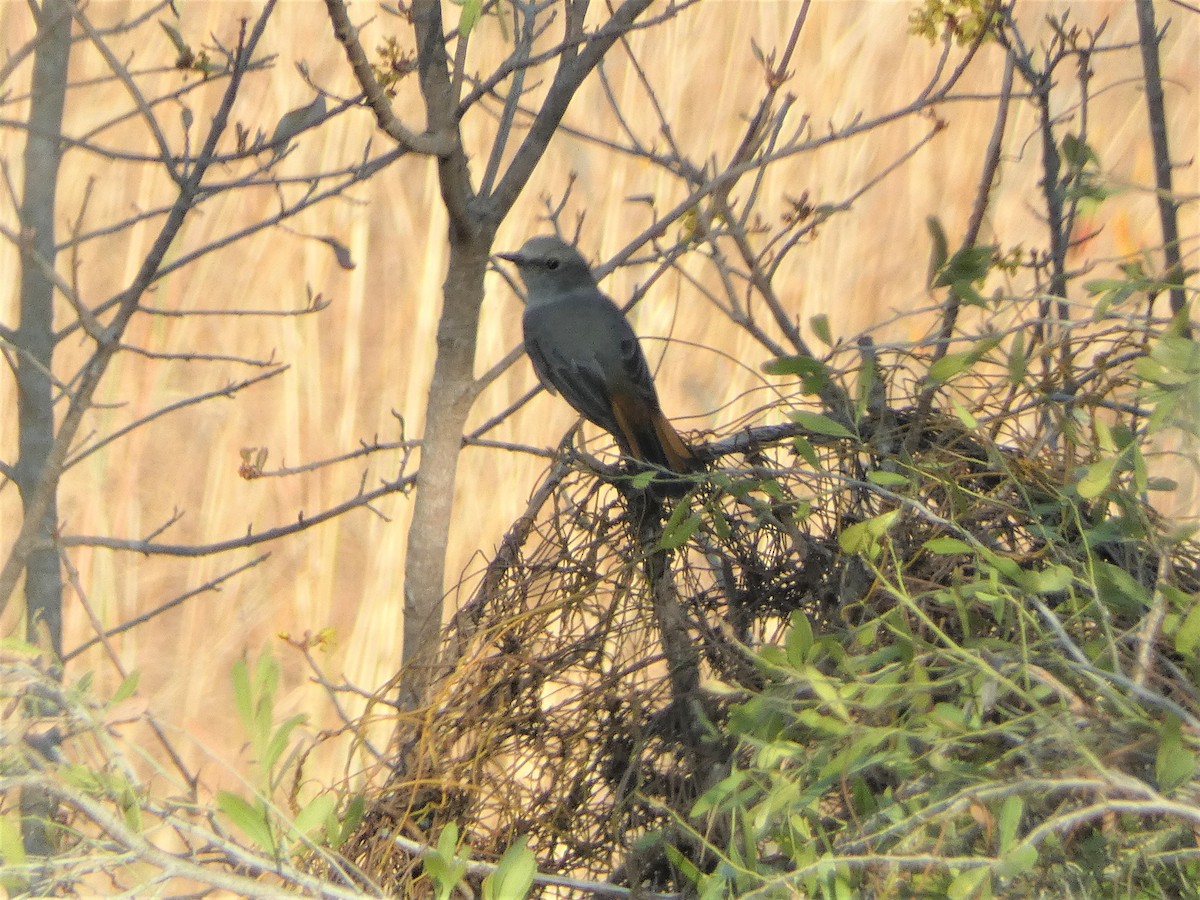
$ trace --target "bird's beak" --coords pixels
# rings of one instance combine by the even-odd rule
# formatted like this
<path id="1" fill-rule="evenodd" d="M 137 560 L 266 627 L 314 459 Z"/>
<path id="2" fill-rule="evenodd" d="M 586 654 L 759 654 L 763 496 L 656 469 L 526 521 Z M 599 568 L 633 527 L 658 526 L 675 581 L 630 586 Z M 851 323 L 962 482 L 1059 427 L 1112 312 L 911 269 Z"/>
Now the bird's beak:
<path id="1" fill-rule="evenodd" d="M 513 263 L 519 266 L 527 260 L 520 252 L 496 253 L 497 257 Z"/>

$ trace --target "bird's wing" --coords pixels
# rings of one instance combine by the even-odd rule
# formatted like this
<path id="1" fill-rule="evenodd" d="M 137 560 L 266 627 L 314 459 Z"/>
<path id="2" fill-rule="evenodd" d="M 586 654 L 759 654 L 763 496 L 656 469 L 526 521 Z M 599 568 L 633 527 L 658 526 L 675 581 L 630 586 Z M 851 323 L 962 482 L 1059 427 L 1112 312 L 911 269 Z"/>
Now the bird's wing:
<path id="1" fill-rule="evenodd" d="M 594 360 L 565 355 L 558 347 L 552 346 L 532 335 L 527 335 L 525 342 L 526 351 L 543 386 L 553 393 L 559 393 L 577 411 L 590 421 L 609 431 L 616 427 L 608 392 L 603 373 Z"/>
<path id="2" fill-rule="evenodd" d="M 530 359 L 536 374 L 543 387 L 552 394 L 557 394 L 558 390 L 552 378 L 552 364 L 538 341 L 527 334 L 524 342 L 525 350 Z"/>
<path id="3" fill-rule="evenodd" d="M 649 369 L 648 363 L 639 341 L 633 331 L 623 319 L 628 334 L 622 336 L 619 344 L 622 368 L 637 397 L 653 410 L 659 410 L 659 403 L 653 378 Z"/>
<path id="4" fill-rule="evenodd" d="M 619 437 L 623 437 L 614 408 L 614 398 L 620 394 L 639 414 L 639 419 L 649 420 L 659 407 L 653 380 L 645 357 L 634 331 L 621 311 L 604 295 L 594 291 L 589 295 L 527 309 L 524 316 L 525 346 L 538 377 L 547 388 L 558 393 L 587 419 Z"/>

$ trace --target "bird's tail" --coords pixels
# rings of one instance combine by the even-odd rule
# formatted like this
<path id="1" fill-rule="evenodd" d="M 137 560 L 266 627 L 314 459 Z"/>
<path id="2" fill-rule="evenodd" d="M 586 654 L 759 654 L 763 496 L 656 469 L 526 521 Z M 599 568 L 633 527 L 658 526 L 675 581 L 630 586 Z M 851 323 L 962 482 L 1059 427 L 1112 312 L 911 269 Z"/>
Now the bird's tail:
<path id="1" fill-rule="evenodd" d="M 659 411 L 651 421 L 655 439 L 651 443 L 655 444 L 655 455 L 661 455 L 661 459 L 653 459 L 647 460 L 665 466 L 675 472 L 682 474 L 694 471 L 698 466 L 698 459 L 690 447 L 683 440 L 669 420 Z"/>
<path id="2" fill-rule="evenodd" d="M 623 397 L 613 397 L 612 407 L 617 426 L 615 434 L 625 453 L 634 458 L 683 475 L 699 468 L 698 459 L 662 412 L 642 404 L 622 402 Z"/>

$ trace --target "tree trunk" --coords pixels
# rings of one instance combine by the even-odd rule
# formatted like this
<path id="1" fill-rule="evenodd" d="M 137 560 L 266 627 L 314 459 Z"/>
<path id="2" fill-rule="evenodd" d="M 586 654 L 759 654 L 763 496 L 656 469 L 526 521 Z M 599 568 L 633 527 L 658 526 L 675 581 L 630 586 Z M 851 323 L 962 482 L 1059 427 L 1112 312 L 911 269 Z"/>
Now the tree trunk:
<path id="1" fill-rule="evenodd" d="M 473 370 L 487 249 L 452 243 L 448 273 L 444 286 L 444 305 L 438 328 L 436 363 L 429 391 L 421 453 L 419 482 L 408 540 L 404 592 L 403 672 L 399 700 L 409 710 L 423 705 L 437 663 L 443 611 L 446 548 L 449 539 L 457 466 L 467 416 L 473 399 Z"/>
<path id="2" fill-rule="evenodd" d="M 53 328 L 53 283 L 46 270 L 55 267 L 55 208 L 58 173 L 61 157 L 60 134 L 66 89 L 70 42 L 69 0 L 45 0 L 39 23 L 39 44 L 34 55 L 28 137 L 24 157 L 24 181 L 21 220 L 22 231 L 20 323 L 16 333 L 19 416 L 19 453 L 14 476 L 27 515 L 55 437 L 54 388 L 50 377 L 55 343 Z M 62 577 L 55 540 L 57 504 L 53 498 L 43 518 L 42 539 L 27 558 L 25 590 L 28 640 L 62 655 Z"/>
<path id="3" fill-rule="evenodd" d="M 466 157 L 457 134 L 457 101 L 451 80 L 438 0 L 417 0 L 413 5 L 413 19 L 418 42 L 418 71 L 426 110 L 428 131 L 455 131 L 454 151 L 438 159 L 440 192 L 450 216 L 450 256 L 437 335 L 437 355 L 427 403 L 414 511 L 406 549 L 402 667 L 399 701 L 406 709 L 423 706 L 437 665 L 445 592 L 445 558 L 452 517 L 456 474 L 466 420 L 474 397 L 474 364 L 484 276 L 495 228 L 488 217 L 471 208 L 474 196 Z"/>
<path id="4" fill-rule="evenodd" d="M 60 136 L 67 84 L 71 27 L 69 0 L 45 0 L 41 7 L 31 81 L 31 105 L 24 161 L 24 186 L 20 219 L 22 231 L 20 320 L 16 335 L 16 375 L 18 394 L 18 459 L 13 472 L 26 517 L 38 515 L 35 495 L 55 439 L 54 388 L 51 376 L 55 343 L 53 324 L 53 282 L 49 274 L 55 264 L 56 189 L 61 157 Z M 26 632 L 29 641 L 52 653 L 56 662 L 62 655 L 62 574 L 55 540 L 57 509 L 56 484 L 41 520 L 38 543 L 28 555 L 25 568 Z M 29 856 L 49 857 L 56 851 L 49 828 L 54 806 L 53 800 L 42 792 L 24 791 L 21 800 L 23 843 Z"/>

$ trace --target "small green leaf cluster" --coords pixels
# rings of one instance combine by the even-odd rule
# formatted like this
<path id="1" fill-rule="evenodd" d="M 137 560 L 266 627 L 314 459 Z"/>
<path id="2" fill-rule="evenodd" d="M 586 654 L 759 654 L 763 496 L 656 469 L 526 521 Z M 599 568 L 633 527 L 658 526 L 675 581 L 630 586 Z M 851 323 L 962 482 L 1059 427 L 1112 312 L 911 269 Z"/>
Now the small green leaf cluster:
<path id="1" fill-rule="evenodd" d="M 481 897 L 485 900 L 520 900 L 528 896 L 536 873 L 536 859 L 528 846 L 527 838 L 522 837 L 511 844 L 495 866 L 488 866 L 489 871 L 482 881 Z M 449 900 L 462 884 L 470 868 L 469 860 L 459 855 L 461 851 L 459 829 L 453 822 L 442 828 L 437 844 L 422 856 L 424 871 L 432 881 L 436 900 Z"/>
<path id="2" fill-rule="evenodd" d="M 337 848 L 356 830 L 362 819 L 365 803 L 361 794 L 350 797 L 339 814 L 337 796 L 331 792 L 320 793 L 304 804 L 293 803 L 295 808 L 288 815 L 272 801 L 287 776 L 294 773 L 298 748 L 293 732 L 307 720 L 304 714 L 296 714 L 276 723 L 276 697 L 281 671 L 280 664 L 272 653 L 264 651 L 252 668 L 244 658 L 235 663 L 232 672 L 235 703 L 239 719 L 249 738 L 251 761 L 258 778 L 256 789 L 248 796 L 227 790 L 219 791 L 216 798 L 218 808 L 256 847 L 278 858 L 291 858 L 317 843 Z"/>
<path id="3" fill-rule="evenodd" d="M 1111 626 L 1143 614 L 1155 601 L 1121 569 L 1093 558 L 1085 565 L 1021 566 L 972 542 L 942 536 L 926 542 L 926 552 L 956 562 L 962 581 L 918 594 L 878 569 L 895 603 L 849 628 L 819 626 L 798 610 L 780 640 L 760 647 L 752 655 L 765 687 L 731 709 L 727 726 L 740 742 L 733 770 L 690 811 L 698 832 L 721 822 L 730 839 L 712 850 L 719 862 L 706 872 L 675 854 L 703 897 L 1036 896 L 1068 886 L 1081 895 L 1116 898 L 1135 885 L 1157 896 L 1186 896 L 1200 877 L 1200 861 L 1184 849 L 1192 845 L 1190 805 L 1199 787 L 1195 714 L 1150 693 L 1134 696 L 1123 674 L 1134 663 Z M 1200 602 L 1172 589 L 1166 602 L 1175 657 L 1193 679 L 1200 674 Z"/>
<path id="4" fill-rule="evenodd" d="M 999 21 L 998 5 L 990 0 L 926 0 L 909 14 L 909 33 L 926 38 L 931 42 L 938 40 L 944 32 L 950 34 L 958 45 L 962 46 L 978 39 L 981 33 L 990 31 L 996 27 Z"/>

